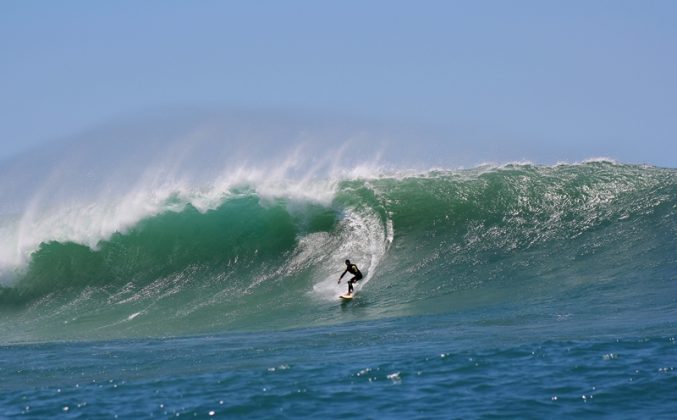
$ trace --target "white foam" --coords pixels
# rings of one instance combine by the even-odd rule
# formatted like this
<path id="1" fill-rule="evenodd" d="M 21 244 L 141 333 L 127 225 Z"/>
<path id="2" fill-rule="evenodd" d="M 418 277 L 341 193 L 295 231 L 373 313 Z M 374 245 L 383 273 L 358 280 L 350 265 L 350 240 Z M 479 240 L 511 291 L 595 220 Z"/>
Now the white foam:
<path id="1" fill-rule="evenodd" d="M 317 273 L 321 280 L 314 285 L 313 290 L 314 294 L 324 300 L 336 300 L 336 296 L 348 290 L 346 283 L 350 277 L 344 277 L 341 284 L 336 283 L 345 268 L 344 260 L 349 259 L 361 269 L 365 275 L 356 287 L 358 291 L 372 279 L 390 243 L 388 236 L 394 232 L 388 232 L 387 225 L 392 228 L 392 222 L 388 220 L 383 224 L 378 215 L 372 209 L 362 209 L 358 210 L 346 210 L 343 218 L 340 223 L 337 237 L 339 242 L 325 263 L 327 268 L 321 273 Z"/>
<path id="2" fill-rule="evenodd" d="M 614 159 L 615 158 L 600 156 L 602 157 L 594 157 L 585 159 L 581 162 L 584 164 L 589 163 L 605 163 L 618 164 L 618 161 Z"/>
<path id="3" fill-rule="evenodd" d="M 141 314 L 143 312 L 136 312 L 132 314 L 127 317 L 127 320 L 130 321 L 132 320 Z"/>

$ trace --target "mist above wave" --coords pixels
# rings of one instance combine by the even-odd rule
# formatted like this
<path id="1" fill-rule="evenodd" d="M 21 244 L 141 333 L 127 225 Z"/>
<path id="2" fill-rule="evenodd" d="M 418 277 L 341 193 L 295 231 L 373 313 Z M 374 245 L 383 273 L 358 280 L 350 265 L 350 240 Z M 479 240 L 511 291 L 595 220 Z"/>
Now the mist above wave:
<path id="1" fill-rule="evenodd" d="M 0 267 L 16 266 L 24 263 L 43 240 L 72 241 L 92 247 L 116 232 L 124 231 L 140 220 L 168 210 L 180 211 L 187 203 L 203 212 L 218 207 L 226 197 L 243 189 L 251 189 L 263 200 L 282 196 L 290 200 L 327 203 L 331 201 L 338 181 L 347 177 L 366 176 L 378 169 L 385 134 L 329 121 L 302 119 L 287 115 L 245 112 L 213 113 L 206 112 L 146 116 L 97 128 L 73 138 L 54 143 L 6 162 L 0 168 L 0 231 L 5 239 L 0 247 Z"/>

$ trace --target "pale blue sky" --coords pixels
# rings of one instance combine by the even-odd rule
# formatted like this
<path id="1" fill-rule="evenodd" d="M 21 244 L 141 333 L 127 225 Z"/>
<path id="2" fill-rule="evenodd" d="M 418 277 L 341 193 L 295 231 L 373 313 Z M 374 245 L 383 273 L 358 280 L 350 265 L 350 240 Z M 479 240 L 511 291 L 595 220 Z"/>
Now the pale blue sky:
<path id="1" fill-rule="evenodd" d="M 435 143 L 437 153 L 453 155 L 458 147 L 470 148 L 477 161 L 496 158 L 497 149 L 508 159 L 522 158 L 544 163 L 606 155 L 627 162 L 641 162 L 676 167 L 677 156 L 677 1 L 338 1 L 332 2 L 310 1 L 0 1 L 0 158 L 5 158 L 38 144 L 69 136 L 115 119 L 163 107 L 220 107 L 292 111 L 343 115 L 432 129 L 443 134 Z"/>

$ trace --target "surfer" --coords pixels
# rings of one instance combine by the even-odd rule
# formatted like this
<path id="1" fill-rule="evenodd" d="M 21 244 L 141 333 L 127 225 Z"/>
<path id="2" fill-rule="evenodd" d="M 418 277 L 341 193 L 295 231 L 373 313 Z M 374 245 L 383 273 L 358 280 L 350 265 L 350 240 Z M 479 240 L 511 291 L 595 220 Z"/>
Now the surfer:
<path id="1" fill-rule="evenodd" d="M 346 259 L 345 261 L 346 267 L 345 271 L 341 275 L 337 283 L 340 284 L 341 280 L 346 273 L 349 272 L 354 275 L 348 282 L 348 295 L 350 295 L 354 292 L 353 284 L 362 279 L 363 275 L 355 264 L 351 264 L 350 260 Z"/>

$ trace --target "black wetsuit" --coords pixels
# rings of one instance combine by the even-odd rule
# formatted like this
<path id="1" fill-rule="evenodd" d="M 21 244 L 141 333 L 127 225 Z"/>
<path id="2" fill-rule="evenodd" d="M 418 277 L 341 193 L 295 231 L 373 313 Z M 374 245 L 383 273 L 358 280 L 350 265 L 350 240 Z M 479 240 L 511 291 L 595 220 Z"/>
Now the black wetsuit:
<path id="1" fill-rule="evenodd" d="M 350 295 L 353 291 L 353 283 L 355 283 L 363 278 L 362 274 L 355 264 L 351 264 L 347 266 L 346 271 L 354 275 L 354 277 L 349 280 L 348 283 L 349 288 L 348 292 Z"/>

